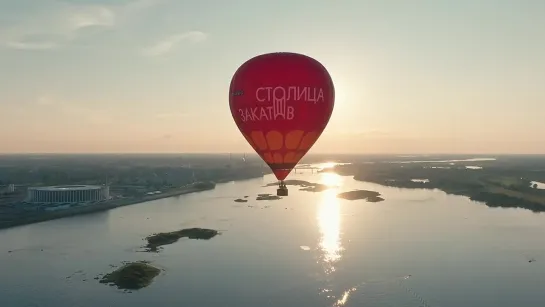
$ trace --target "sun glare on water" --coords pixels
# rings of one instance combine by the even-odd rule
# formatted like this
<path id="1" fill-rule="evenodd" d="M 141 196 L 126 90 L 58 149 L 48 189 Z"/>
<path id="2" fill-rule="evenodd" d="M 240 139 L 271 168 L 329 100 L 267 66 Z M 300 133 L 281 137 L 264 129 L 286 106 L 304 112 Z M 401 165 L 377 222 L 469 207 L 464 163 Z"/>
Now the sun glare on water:
<path id="1" fill-rule="evenodd" d="M 338 164 L 335 162 L 326 162 L 324 163 L 319 164 L 319 168 L 323 169 L 327 169 L 332 168 L 336 165 Z"/>
<path id="2" fill-rule="evenodd" d="M 320 179 L 320 183 L 332 188 L 339 187 L 342 183 L 342 177 L 334 173 L 322 173 Z"/>
<path id="3" fill-rule="evenodd" d="M 340 236 L 341 217 L 340 212 L 340 205 L 336 196 L 336 189 L 331 189 L 323 192 L 323 197 L 319 208 L 317 217 L 321 235 L 319 245 L 322 255 L 322 260 L 324 267 L 325 273 L 329 274 L 335 271 L 335 263 L 339 261 L 341 257 L 342 247 Z"/>
<path id="4" fill-rule="evenodd" d="M 320 173 L 320 183 L 326 185 L 330 188 L 322 192 L 322 197 L 319 206 L 317 216 L 320 234 L 319 245 L 324 273 L 329 276 L 336 271 L 336 266 L 342 257 L 342 253 L 344 249 L 342 245 L 341 234 L 341 209 L 339 200 L 337 197 L 338 190 L 342 185 L 342 177 L 334 173 Z M 332 289 L 324 289 L 329 299 L 334 299 L 332 307 L 340 307 L 345 305 L 348 301 L 350 296 L 356 289 L 354 286 L 341 293 L 337 296 L 332 293 Z M 330 163 L 333 166 L 337 163 Z"/>

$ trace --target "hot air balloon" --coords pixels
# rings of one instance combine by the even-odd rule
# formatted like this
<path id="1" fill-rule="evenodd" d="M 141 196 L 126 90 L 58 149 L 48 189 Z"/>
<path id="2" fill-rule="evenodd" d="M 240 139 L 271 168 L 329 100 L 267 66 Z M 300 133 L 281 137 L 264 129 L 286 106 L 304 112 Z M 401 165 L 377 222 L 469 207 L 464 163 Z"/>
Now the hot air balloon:
<path id="1" fill-rule="evenodd" d="M 259 155 L 269 166 L 279 181 L 278 196 L 288 196 L 288 191 L 284 182 L 285 178 L 314 144 L 320 136 L 328 123 L 334 107 L 334 86 L 331 78 L 325 67 L 315 59 L 302 54 L 282 52 L 264 54 L 251 58 L 240 66 L 233 76 L 230 85 L 229 99 L 230 109 L 235 122 L 243 136 Z"/>

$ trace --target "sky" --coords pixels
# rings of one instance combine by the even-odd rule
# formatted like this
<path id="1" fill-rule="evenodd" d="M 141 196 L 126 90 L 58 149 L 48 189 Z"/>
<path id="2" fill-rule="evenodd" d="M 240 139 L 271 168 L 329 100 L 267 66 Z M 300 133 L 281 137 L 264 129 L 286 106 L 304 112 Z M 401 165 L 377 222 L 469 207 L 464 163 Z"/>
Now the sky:
<path id="1" fill-rule="evenodd" d="M 424 0 L 414 1 L 398 0 L 229 0 L 0 0 L 0 153 L 219 152 L 252 152 L 237 128 L 229 110 L 227 93 L 232 75 L 243 62 L 258 54 L 281 51 L 304 53 L 320 61 L 332 76 L 336 90 L 335 108 L 329 124 L 311 153 L 545 153 L 545 1 L 535 0 Z"/>

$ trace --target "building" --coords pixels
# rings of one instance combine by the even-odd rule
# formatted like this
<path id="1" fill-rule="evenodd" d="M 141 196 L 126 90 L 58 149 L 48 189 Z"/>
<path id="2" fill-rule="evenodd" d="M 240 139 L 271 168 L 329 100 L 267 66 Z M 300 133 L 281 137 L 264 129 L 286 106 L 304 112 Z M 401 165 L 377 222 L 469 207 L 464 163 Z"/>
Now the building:
<path id="1" fill-rule="evenodd" d="M 32 203 L 74 203 L 95 202 L 107 200 L 110 198 L 109 193 L 109 186 L 81 185 L 67 185 L 65 186 L 33 187 L 28 188 L 26 201 Z"/>

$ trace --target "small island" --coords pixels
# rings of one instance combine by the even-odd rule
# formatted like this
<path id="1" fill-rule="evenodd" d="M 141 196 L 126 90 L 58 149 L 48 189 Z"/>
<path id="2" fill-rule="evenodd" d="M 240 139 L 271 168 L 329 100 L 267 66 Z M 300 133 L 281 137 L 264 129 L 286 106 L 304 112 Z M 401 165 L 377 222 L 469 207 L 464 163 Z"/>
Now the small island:
<path id="1" fill-rule="evenodd" d="M 285 185 L 300 186 L 300 191 L 317 192 L 321 192 L 325 190 L 330 189 L 331 187 L 327 185 L 318 183 L 312 183 L 307 181 L 301 180 L 285 180 L 284 183 Z M 273 182 L 275 183 L 270 183 L 266 185 L 267 187 L 272 186 L 276 186 L 280 183 L 278 182 Z"/>
<path id="2" fill-rule="evenodd" d="M 258 197 L 257 195 L 256 200 L 260 201 L 263 200 L 278 200 L 282 198 L 276 195 L 268 194 L 258 194 Z"/>
<path id="3" fill-rule="evenodd" d="M 380 202 L 385 200 L 380 196 L 381 194 L 375 191 L 363 190 L 353 190 L 355 191 L 351 191 L 338 194 L 337 197 L 340 198 L 347 200 L 355 200 L 364 199 L 368 201 L 369 202 Z"/>
<path id="4" fill-rule="evenodd" d="M 157 252 L 159 247 L 166 245 L 172 244 L 176 242 L 181 238 L 195 239 L 200 240 L 208 240 L 214 237 L 220 233 L 217 230 L 200 228 L 190 228 L 177 231 L 163 233 L 159 233 L 146 237 L 147 243 L 146 247 L 148 251 Z"/>
<path id="5" fill-rule="evenodd" d="M 249 200 L 245 199 L 237 198 L 239 199 L 235 199 L 234 202 L 241 202 L 239 203 L 245 202 L 249 202 L 247 201 Z"/>
<path id="6" fill-rule="evenodd" d="M 103 276 L 99 281 L 101 283 L 113 286 L 117 286 L 118 289 L 129 290 L 137 290 L 146 287 L 151 284 L 155 277 L 160 274 L 161 270 L 149 264 L 148 262 L 141 261 L 139 262 L 135 262 L 129 263 L 114 271 Z"/>
<path id="7" fill-rule="evenodd" d="M 373 183 L 397 188 L 441 190 L 448 194 L 466 196 L 471 200 L 483 203 L 490 207 L 523 208 L 536 212 L 545 212 L 545 190 L 539 189 L 533 186 L 532 182 L 545 182 L 545 168 L 542 160 L 529 157 L 502 157 L 497 160 L 474 162 L 476 161 L 466 162 L 460 157 L 453 158 L 453 162 L 449 162 L 449 158 L 443 157 L 441 161 L 436 161 L 403 163 L 379 162 L 337 166 L 333 169 L 336 173 L 345 176 L 354 176 L 355 180 Z"/>

